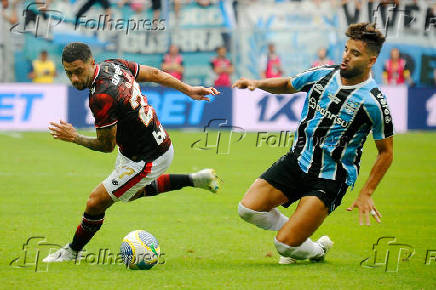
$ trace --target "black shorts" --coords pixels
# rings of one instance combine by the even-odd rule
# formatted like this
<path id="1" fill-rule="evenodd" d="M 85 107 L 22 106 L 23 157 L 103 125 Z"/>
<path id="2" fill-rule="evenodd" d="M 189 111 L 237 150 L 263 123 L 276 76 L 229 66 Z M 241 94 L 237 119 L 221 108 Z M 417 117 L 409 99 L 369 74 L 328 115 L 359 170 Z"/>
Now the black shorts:
<path id="1" fill-rule="evenodd" d="M 344 181 L 339 181 L 319 178 L 315 176 L 312 176 L 302 171 L 293 152 L 288 152 L 278 160 L 259 177 L 265 180 L 275 188 L 283 192 L 289 201 L 281 206 L 288 207 L 294 202 L 300 199 L 304 196 L 316 196 L 323 202 L 330 213 L 341 204 L 342 199 L 346 192 L 348 187 Z"/>

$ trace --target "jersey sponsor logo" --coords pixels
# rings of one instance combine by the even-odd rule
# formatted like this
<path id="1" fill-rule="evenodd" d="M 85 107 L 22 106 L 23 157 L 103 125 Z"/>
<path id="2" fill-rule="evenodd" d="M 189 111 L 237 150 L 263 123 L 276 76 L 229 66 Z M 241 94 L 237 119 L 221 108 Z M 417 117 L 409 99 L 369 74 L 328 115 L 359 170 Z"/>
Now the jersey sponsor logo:
<path id="1" fill-rule="evenodd" d="M 321 107 L 312 96 L 309 99 L 309 107 L 319 112 L 322 116 L 331 120 L 333 120 L 333 122 L 343 127 L 343 128 L 347 128 L 349 124 L 350 123 L 346 121 L 339 117 L 338 115 L 334 114 L 327 109 Z"/>
<path id="2" fill-rule="evenodd" d="M 157 129 L 158 129 L 157 131 L 153 131 L 152 134 L 155 139 L 155 140 L 157 144 L 158 145 L 162 144 L 164 140 L 167 136 L 164 129 L 163 128 L 161 124 L 160 124 Z"/>

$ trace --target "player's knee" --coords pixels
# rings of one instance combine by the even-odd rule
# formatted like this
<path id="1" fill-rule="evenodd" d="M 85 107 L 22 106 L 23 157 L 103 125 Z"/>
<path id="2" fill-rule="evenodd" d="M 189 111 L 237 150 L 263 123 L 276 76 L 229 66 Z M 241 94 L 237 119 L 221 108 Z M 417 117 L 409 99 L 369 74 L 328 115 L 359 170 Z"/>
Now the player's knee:
<path id="1" fill-rule="evenodd" d="M 88 199 L 86 206 L 86 212 L 89 213 L 93 213 L 100 212 L 102 208 L 101 203 L 98 198 L 91 196 Z"/>
<path id="2" fill-rule="evenodd" d="M 96 195 L 91 194 L 89 198 L 88 199 L 86 206 L 86 212 L 90 214 L 97 214 L 104 213 L 106 209 L 110 206 L 106 200 Z"/>

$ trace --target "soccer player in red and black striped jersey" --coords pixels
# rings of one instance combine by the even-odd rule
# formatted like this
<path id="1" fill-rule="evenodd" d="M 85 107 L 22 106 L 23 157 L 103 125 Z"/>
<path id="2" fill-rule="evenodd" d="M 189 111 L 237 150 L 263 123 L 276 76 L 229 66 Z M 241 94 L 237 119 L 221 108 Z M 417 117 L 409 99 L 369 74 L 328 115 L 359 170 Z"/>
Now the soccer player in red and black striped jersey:
<path id="1" fill-rule="evenodd" d="M 214 88 L 192 87 L 155 68 L 120 59 L 112 59 L 96 64 L 89 47 L 83 43 L 70 43 L 63 49 L 62 60 L 65 71 L 73 86 L 80 90 L 89 88 L 89 106 L 94 116 L 97 137 L 87 137 L 77 133 L 76 129 L 70 124 L 63 121 L 50 123 L 50 132 L 54 138 L 84 146 L 92 150 L 104 152 L 112 152 L 117 144 L 119 149 L 114 171 L 92 191 L 89 197 L 82 220 L 77 229 L 71 243 L 45 258 L 43 262 L 59 262 L 77 259 L 79 253 L 101 227 L 106 210 L 116 201 L 128 202 L 144 196 L 153 196 L 167 191 L 176 190 L 189 186 L 201 188 L 215 192 L 219 189 L 214 169 L 206 169 L 190 174 L 164 174 L 170 165 L 174 154 L 172 143 L 168 133 L 160 123 L 154 109 L 148 104 L 147 99 L 141 92 L 138 82 L 155 82 L 167 87 L 175 88 L 195 100 L 208 101 L 207 95 L 215 95 L 220 93 Z"/>

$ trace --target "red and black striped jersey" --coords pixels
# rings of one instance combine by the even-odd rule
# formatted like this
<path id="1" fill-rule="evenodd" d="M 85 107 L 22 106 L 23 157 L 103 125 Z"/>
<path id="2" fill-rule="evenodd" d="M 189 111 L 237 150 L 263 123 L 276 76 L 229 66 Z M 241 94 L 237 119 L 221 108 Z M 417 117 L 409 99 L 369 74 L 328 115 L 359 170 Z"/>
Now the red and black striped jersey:
<path id="1" fill-rule="evenodd" d="M 141 93 L 139 85 L 135 80 L 139 72 L 139 64 L 121 59 L 110 59 L 96 65 L 93 84 L 90 89 L 89 98 L 89 106 L 95 118 L 95 127 L 98 129 L 108 127 L 117 124 L 117 129 L 116 140 L 121 153 L 127 157 L 135 161 L 143 160 L 149 162 L 154 160 L 166 152 L 171 144 L 171 141 L 168 134 L 159 121 L 155 111 L 148 103 L 146 96 Z"/>

